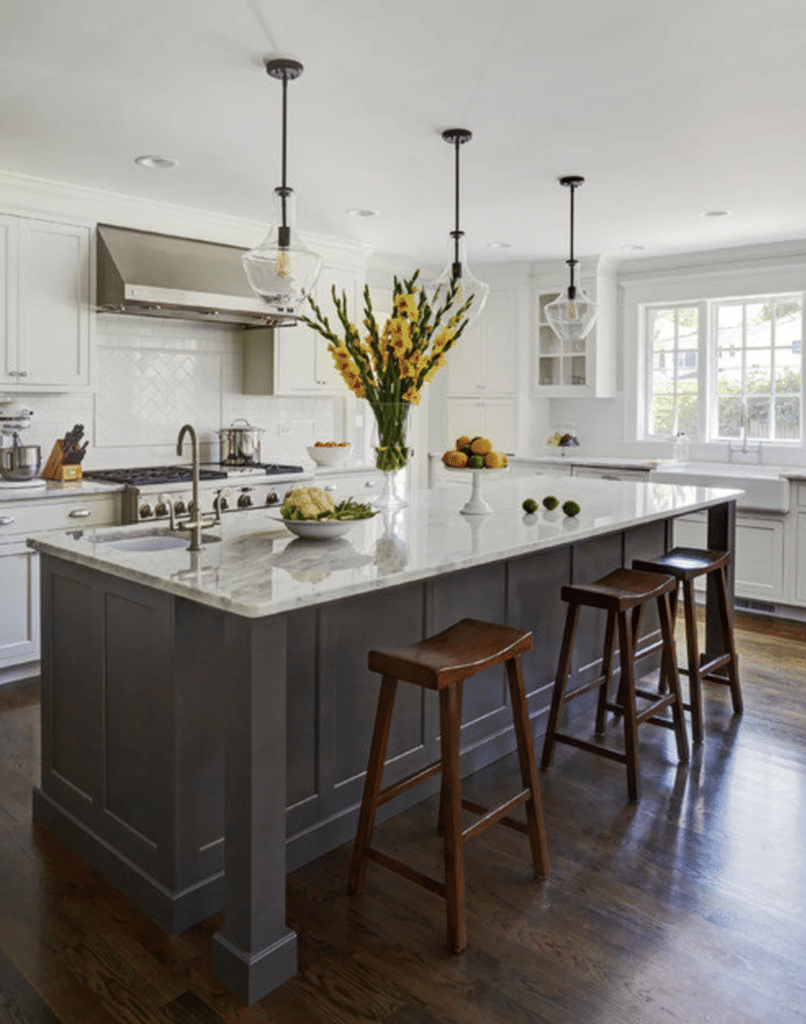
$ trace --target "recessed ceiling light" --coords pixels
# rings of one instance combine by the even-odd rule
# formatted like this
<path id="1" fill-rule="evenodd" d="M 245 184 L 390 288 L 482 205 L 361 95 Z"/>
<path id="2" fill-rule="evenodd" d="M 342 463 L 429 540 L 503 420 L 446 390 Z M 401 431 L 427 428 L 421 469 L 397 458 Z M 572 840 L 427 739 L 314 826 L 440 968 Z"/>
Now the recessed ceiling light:
<path id="1" fill-rule="evenodd" d="M 346 211 L 347 215 L 364 218 L 369 218 L 377 216 L 377 211 L 364 208 L 351 208 Z"/>
<path id="2" fill-rule="evenodd" d="M 511 243 L 503 241 L 492 241 L 487 243 L 487 248 L 494 250 L 501 250 L 511 248 Z"/>
<path id="3" fill-rule="evenodd" d="M 716 209 L 714 210 L 708 210 L 702 212 L 702 216 L 716 218 L 723 217 L 731 215 L 732 211 L 726 210 Z"/>
<path id="4" fill-rule="evenodd" d="M 179 161 L 171 158 L 150 154 L 140 156 L 135 158 L 134 162 L 139 165 L 151 169 L 168 169 L 178 166 Z"/>

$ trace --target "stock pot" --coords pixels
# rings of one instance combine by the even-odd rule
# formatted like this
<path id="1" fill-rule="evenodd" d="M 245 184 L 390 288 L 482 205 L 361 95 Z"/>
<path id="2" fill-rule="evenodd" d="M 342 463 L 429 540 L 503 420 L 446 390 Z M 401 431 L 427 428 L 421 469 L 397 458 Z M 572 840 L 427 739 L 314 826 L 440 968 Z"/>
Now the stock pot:
<path id="1" fill-rule="evenodd" d="M 260 461 L 260 436 L 265 432 L 263 428 L 256 427 L 249 424 L 248 420 L 239 418 L 232 421 L 230 428 L 224 428 L 218 431 L 221 443 L 221 462 L 242 463 L 256 463 Z M 240 423 L 246 426 L 235 426 Z"/>

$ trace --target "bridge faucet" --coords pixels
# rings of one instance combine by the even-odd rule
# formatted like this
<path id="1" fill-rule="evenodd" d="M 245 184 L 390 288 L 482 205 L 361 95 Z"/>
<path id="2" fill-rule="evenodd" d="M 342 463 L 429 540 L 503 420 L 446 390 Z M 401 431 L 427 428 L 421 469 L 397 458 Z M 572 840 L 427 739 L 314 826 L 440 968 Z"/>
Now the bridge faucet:
<path id="1" fill-rule="evenodd" d="M 191 531 L 191 541 L 189 551 L 200 551 L 202 547 L 201 541 L 202 531 L 202 518 L 199 497 L 199 480 L 200 474 L 198 438 L 194 427 L 189 424 L 184 424 L 180 430 L 177 442 L 177 455 L 182 455 L 185 434 L 189 434 L 191 440 L 192 458 L 192 491 L 193 513 L 192 521 L 186 524 L 185 528 Z"/>

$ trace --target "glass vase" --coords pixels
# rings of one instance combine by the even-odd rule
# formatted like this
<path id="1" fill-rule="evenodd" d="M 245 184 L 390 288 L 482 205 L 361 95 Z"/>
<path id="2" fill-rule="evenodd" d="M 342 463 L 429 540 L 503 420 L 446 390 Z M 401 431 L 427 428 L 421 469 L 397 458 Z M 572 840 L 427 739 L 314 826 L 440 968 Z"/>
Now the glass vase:
<path id="1" fill-rule="evenodd" d="M 375 466 L 383 473 L 384 485 L 381 494 L 372 502 L 378 508 L 392 508 L 406 506 L 408 502 L 405 495 L 407 467 L 411 451 L 408 445 L 408 433 L 410 417 L 410 403 L 402 401 L 387 403 L 370 403 L 375 420 L 372 441 L 375 457 Z"/>

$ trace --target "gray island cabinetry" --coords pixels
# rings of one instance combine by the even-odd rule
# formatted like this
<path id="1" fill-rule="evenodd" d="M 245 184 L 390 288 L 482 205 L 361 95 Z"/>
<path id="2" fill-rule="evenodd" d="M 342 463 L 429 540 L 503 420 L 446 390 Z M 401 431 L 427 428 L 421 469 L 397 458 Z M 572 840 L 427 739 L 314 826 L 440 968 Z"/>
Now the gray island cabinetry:
<path id="1" fill-rule="evenodd" d="M 468 615 L 532 630 L 536 640 L 524 663 L 530 713 L 538 736 L 544 729 L 563 625 L 562 584 L 590 579 L 668 548 L 675 516 L 708 508 L 712 547 L 732 546 L 736 491 L 591 480 L 574 481 L 572 495 L 583 508 L 575 520 L 556 514 L 523 515 L 521 480 L 499 482 L 484 495 L 494 508 L 492 515 L 460 515 L 467 496 L 455 486 L 415 492 L 407 509 L 358 523 L 343 539 L 319 542 L 295 540 L 268 510 L 233 513 L 206 536 L 200 553 L 154 525 L 84 530 L 32 539 L 42 558 L 42 778 L 33 800 L 35 821 L 51 830 L 165 928 L 178 932 L 224 908 L 226 922 L 213 941 L 213 971 L 243 999 L 251 1003 L 296 973 L 296 936 L 285 923 L 285 874 L 354 836 L 379 684 L 365 666 L 370 647 L 414 642 Z M 492 670 L 465 695 L 462 773 L 471 772 L 515 749 L 503 671 Z M 406 686 L 397 703 L 386 778 L 391 782 L 437 758 L 438 710 L 430 693 Z M 601 638 L 593 628 L 583 630 L 575 669 L 580 680 L 594 671 Z M 407 794 L 393 809 L 429 794 L 427 785 Z M 558 477 L 553 490 L 566 495 L 570 481 Z"/>

